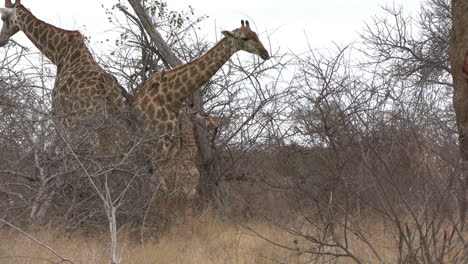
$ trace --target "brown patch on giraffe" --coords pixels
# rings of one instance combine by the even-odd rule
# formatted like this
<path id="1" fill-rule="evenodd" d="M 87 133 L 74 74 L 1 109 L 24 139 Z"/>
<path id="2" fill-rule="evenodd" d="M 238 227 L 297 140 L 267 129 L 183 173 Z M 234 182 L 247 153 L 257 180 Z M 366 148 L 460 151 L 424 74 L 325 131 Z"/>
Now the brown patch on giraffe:
<path id="1" fill-rule="evenodd" d="M 26 30 L 30 32 L 32 32 L 34 29 L 35 22 L 31 21 L 30 22 L 26 24 Z"/>
<path id="2" fill-rule="evenodd" d="M 186 83 L 189 77 L 189 75 L 186 71 L 186 73 L 182 74 L 180 77 L 183 82 Z"/>
<path id="3" fill-rule="evenodd" d="M 219 67 L 215 64 L 213 64 L 209 66 L 209 70 L 212 71 L 216 71 L 218 68 Z"/>
<path id="4" fill-rule="evenodd" d="M 75 81 L 71 78 L 68 78 L 66 82 L 64 83 L 68 86 L 72 86 L 74 82 Z"/>
<path id="5" fill-rule="evenodd" d="M 188 69 L 187 67 L 182 67 L 182 69 L 181 67 L 177 73 L 175 73 L 175 74 L 180 76 L 186 73 L 187 73 Z"/>
<path id="6" fill-rule="evenodd" d="M 72 33 L 70 34 L 68 34 L 67 37 L 66 41 L 69 43 L 73 43 L 75 38 L 76 38 L 76 35 Z"/>
<path id="7" fill-rule="evenodd" d="M 86 75 L 84 72 L 76 72 L 74 75 L 79 79 L 81 79 L 87 76 Z"/>
<path id="8" fill-rule="evenodd" d="M 180 77 L 177 77 L 174 82 L 174 88 L 176 88 L 181 87 L 183 83 L 182 82 Z"/>
<path id="9" fill-rule="evenodd" d="M 73 61 L 78 59 L 80 56 L 80 52 L 81 51 L 77 50 L 71 55 L 70 60 L 74 60 Z"/>
<path id="10" fill-rule="evenodd" d="M 209 52 L 206 54 L 206 58 L 208 61 L 212 60 L 214 56 L 214 52 L 210 51 L 212 52 Z"/>
<path id="11" fill-rule="evenodd" d="M 34 38 L 35 39 L 39 39 L 40 33 L 38 29 L 39 28 L 34 27 L 32 30 L 32 34 Z"/>
<path id="12" fill-rule="evenodd" d="M 143 106 L 149 104 L 150 100 L 149 96 L 145 96 L 145 98 L 144 96 L 141 102 L 141 106 L 142 104 Z"/>
<path id="13" fill-rule="evenodd" d="M 161 123 L 163 122 L 159 123 L 156 127 L 157 130 L 162 132 L 166 132 L 168 130 L 166 129 L 167 127 L 166 123 Z M 164 145 L 164 142 L 163 143 Z"/>
<path id="14" fill-rule="evenodd" d="M 60 40 L 59 36 L 57 35 L 55 35 L 53 39 L 54 40 L 50 40 L 58 44 Z"/>
<path id="15" fill-rule="evenodd" d="M 93 86 L 97 85 L 97 81 L 93 80 L 90 80 L 86 82 L 86 85 L 89 86 Z"/>
<path id="16" fill-rule="evenodd" d="M 40 41 L 43 42 L 45 42 L 47 39 L 47 32 L 43 31 L 40 37 Z"/>
<path id="17" fill-rule="evenodd" d="M 81 87 L 81 93 L 85 94 L 89 94 L 91 91 L 91 89 L 85 85 L 86 86 Z"/>
<path id="18" fill-rule="evenodd" d="M 197 67 L 190 67 L 188 73 L 189 78 L 194 78 L 198 72 L 199 71 L 195 68 Z"/>
<path id="19" fill-rule="evenodd" d="M 47 37 L 48 39 L 52 39 L 54 36 L 54 35 L 53 31 L 48 31 L 47 33 Z M 54 44 L 56 44 L 55 42 Z"/>
<path id="20" fill-rule="evenodd" d="M 169 119 L 173 121 L 173 122 L 177 122 L 178 114 L 178 110 L 177 112 L 173 112 L 169 111 L 168 113 L 169 115 Z"/>
<path id="21" fill-rule="evenodd" d="M 201 60 L 198 64 L 199 70 L 201 71 L 205 71 L 206 67 L 206 65 L 205 61 Z"/>
<path id="22" fill-rule="evenodd" d="M 161 83 L 157 82 L 153 84 L 152 83 L 151 88 L 154 90 L 152 91 L 157 91 L 160 85 L 160 84 Z"/>
<path id="23" fill-rule="evenodd" d="M 175 79 L 170 79 L 166 81 L 165 81 L 163 85 L 162 84 L 163 88 L 166 87 L 172 87 L 174 85 Z"/>
<path id="24" fill-rule="evenodd" d="M 165 122 L 169 120 L 169 116 L 168 115 L 167 110 L 162 108 L 163 109 L 158 110 L 158 111 L 161 121 Z"/>
<path id="25" fill-rule="evenodd" d="M 94 94 L 101 95 L 105 93 L 105 91 L 102 91 L 101 88 L 101 86 L 100 88 L 97 84 L 96 86 L 90 87 L 91 91 L 91 94 Z"/>
<path id="26" fill-rule="evenodd" d="M 185 87 L 181 87 L 183 88 L 181 89 L 183 93 L 187 94 L 190 93 L 190 87 L 188 86 L 183 86 Z M 191 81 L 194 82 L 193 78 Z"/>
<path id="27" fill-rule="evenodd" d="M 148 104 L 146 108 L 148 110 L 146 110 L 149 114 L 149 118 L 154 119 L 155 115 L 155 107 L 154 105 L 150 103 L 151 104 Z"/>
<path id="28" fill-rule="evenodd" d="M 174 97 L 177 98 L 181 97 L 182 94 L 178 91 L 174 91 L 173 94 Z"/>
<path id="29" fill-rule="evenodd" d="M 162 109 L 161 107 L 157 107 L 154 114 L 157 118 L 159 121 L 164 121 L 160 118 L 162 114 Z M 165 121 L 167 121 L 166 119 Z"/>
<path id="30" fill-rule="evenodd" d="M 82 73 L 85 74 L 87 78 L 90 78 L 95 75 L 95 72 L 93 71 L 88 71 L 86 72 L 86 71 Z M 96 80 L 92 80 L 96 83 L 98 82 Z M 105 81 L 101 79 L 100 81 Z"/>
<path id="31" fill-rule="evenodd" d="M 209 79 L 209 72 L 203 71 L 205 72 L 200 73 L 200 74 L 203 78 L 204 79 Z"/>
<path id="32" fill-rule="evenodd" d="M 171 120 L 167 122 L 167 129 L 171 131 L 175 129 L 176 125 L 175 121 L 176 122 L 177 121 Z"/>
<path id="33" fill-rule="evenodd" d="M 78 88 L 82 88 L 80 89 L 85 90 L 83 89 L 87 87 L 87 83 L 85 82 L 79 82 L 78 87 Z M 86 90 L 88 90 L 87 88 Z"/>
<path id="34" fill-rule="evenodd" d="M 165 101 L 171 103 L 173 102 L 173 98 L 170 94 L 166 94 L 165 97 Z"/>
<path id="35" fill-rule="evenodd" d="M 157 107 L 161 107 L 162 106 L 164 102 L 161 100 L 163 99 L 160 94 L 157 95 L 152 98 L 152 103 L 156 105 Z"/>

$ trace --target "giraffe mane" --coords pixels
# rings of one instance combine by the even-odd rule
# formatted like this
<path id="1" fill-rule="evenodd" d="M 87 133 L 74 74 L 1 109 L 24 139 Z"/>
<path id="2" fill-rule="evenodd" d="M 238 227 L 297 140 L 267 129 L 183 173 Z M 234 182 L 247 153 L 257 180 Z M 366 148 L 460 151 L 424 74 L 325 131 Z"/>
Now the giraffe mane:
<path id="1" fill-rule="evenodd" d="M 49 23 L 44 21 L 45 20 L 39 19 L 28 9 L 23 5 L 21 4 L 17 7 L 20 8 L 22 12 L 26 12 L 30 15 L 39 20 L 40 20 L 48 26 L 62 32 L 67 33 L 77 33 L 81 34 L 80 31 L 76 30 L 68 30 L 60 28 Z"/>

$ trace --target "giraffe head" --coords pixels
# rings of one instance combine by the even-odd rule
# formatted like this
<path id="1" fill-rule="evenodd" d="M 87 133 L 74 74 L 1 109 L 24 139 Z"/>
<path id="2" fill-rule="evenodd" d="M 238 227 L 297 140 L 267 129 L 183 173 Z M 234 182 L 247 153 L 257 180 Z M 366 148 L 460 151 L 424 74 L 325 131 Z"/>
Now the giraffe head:
<path id="1" fill-rule="evenodd" d="M 208 114 L 201 110 L 196 109 L 192 103 L 190 106 L 185 106 L 186 110 L 189 117 L 192 121 L 208 121 L 212 126 L 216 128 L 220 126 L 219 125 L 217 121 L 212 117 L 208 115 Z"/>
<path id="2" fill-rule="evenodd" d="M 8 42 L 11 36 L 17 33 L 20 29 L 18 25 L 18 22 L 16 18 L 17 11 L 19 6 L 21 6 L 20 0 L 16 0 L 14 5 L 10 0 L 5 0 L 5 8 L 0 8 L 0 16 L 3 23 L 3 26 L 0 33 L 0 47 L 5 46 Z"/>
<path id="3" fill-rule="evenodd" d="M 258 37 L 257 33 L 256 33 L 250 29 L 250 26 L 248 21 L 241 20 L 241 27 L 232 31 L 224 31 L 221 33 L 225 36 L 234 40 L 234 42 L 239 50 L 243 50 L 257 55 L 261 57 L 262 59 L 266 60 L 270 58 L 268 51 L 264 47 Z"/>

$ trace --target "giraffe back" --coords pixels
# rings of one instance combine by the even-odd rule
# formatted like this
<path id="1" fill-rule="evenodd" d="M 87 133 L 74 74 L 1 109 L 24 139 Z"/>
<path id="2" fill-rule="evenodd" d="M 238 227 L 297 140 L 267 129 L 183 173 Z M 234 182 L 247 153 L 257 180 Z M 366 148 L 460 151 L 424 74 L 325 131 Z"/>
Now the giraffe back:
<path id="1" fill-rule="evenodd" d="M 92 146 L 97 150 L 104 153 L 112 153 L 125 151 L 129 136 L 125 132 L 130 125 L 130 110 L 127 92 L 118 82 L 115 77 L 108 73 L 96 63 L 88 49 L 81 34 L 76 31 L 69 39 L 69 49 L 71 53 L 63 56 L 69 60 L 61 63 L 57 70 L 57 75 L 53 91 L 52 107 L 54 116 L 61 126 L 59 130 L 62 134 L 66 132 L 73 137 L 84 135 L 91 135 L 85 140 L 87 147 Z"/>

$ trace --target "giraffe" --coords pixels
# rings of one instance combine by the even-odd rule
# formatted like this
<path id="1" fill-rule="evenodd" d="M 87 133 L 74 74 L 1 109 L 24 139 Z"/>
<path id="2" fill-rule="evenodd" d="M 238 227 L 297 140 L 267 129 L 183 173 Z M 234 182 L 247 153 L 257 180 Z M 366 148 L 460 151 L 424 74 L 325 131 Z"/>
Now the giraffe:
<path id="1" fill-rule="evenodd" d="M 52 110 L 54 118 L 57 122 L 58 132 L 63 136 L 65 131 L 71 135 L 82 133 L 77 126 L 87 120 L 94 119 L 99 116 L 104 120 L 111 116 L 119 116 L 124 118 L 119 119 L 124 127 L 130 122 L 125 117 L 129 112 L 129 103 L 126 90 L 119 85 L 115 77 L 107 73 L 96 63 L 86 45 L 82 34 L 78 31 L 71 31 L 58 28 L 37 18 L 27 9 L 22 5 L 20 0 L 16 0 L 14 5 L 10 0 L 5 0 L 5 8 L 0 8 L 0 13 L 3 25 L 0 35 L 0 47 L 5 46 L 11 37 L 19 31 L 23 32 L 32 42 L 57 68 L 57 73 L 52 95 Z M 95 133 L 91 133 L 87 141 L 98 150 L 106 153 L 115 151 L 116 141 L 105 128 Z M 118 137 L 121 135 L 113 135 Z"/>
<path id="2" fill-rule="evenodd" d="M 170 159 L 157 168 L 156 174 L 165 191 L 172 194 L 175 198 L 176 203 L 180 205 L 181 201 L 189 204 L 193 201 L 196 195 L 196 189 L 200 176 L 199 172 L 194 161 L 196 160 L 197 150 L 196 141 L 194 135 L 194 128 L 193 121 L 209 121 L 212 127 L 217 128 L 218 124 L 216 120 L 199 110 L 195 109 L 193 105 L 188 106 L 186 105 L 181 108 L 176 144 L 178 144 L 178 151 L 172 159 Z"/>
<path id="3" fill-rule="evenodd" d="M 139 121 L 137 129 L 142 136 L 146 138 L 144 151 L 150 157 L 156 157 L 151 161 L 154 173 L 161 162 L 178 152 L 175 136 L 179 119 L 179 110 L 184 101 L 194 92 L 202 87 L 227 61 L 235 52 L 242 50 L 255 54 L 266 60 L 270 58 L 269 54 L 260 41 L 256 33 L 250 29 L 249 22 L 241 20 L 241 27 L 232 31 L 223 31 L 224 38 L 220 41 L 204 55 L 188 63 L 167 71 L 160 72 L 152 75 L 134 95 L 131 102 Z"/>

